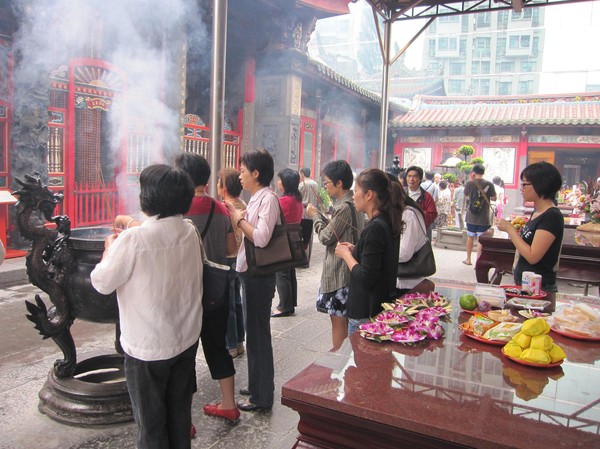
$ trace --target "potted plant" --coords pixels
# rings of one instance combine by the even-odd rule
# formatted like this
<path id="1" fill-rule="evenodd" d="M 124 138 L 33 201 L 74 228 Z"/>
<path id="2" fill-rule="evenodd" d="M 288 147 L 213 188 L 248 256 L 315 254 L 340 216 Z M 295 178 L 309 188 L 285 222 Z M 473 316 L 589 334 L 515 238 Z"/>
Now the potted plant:
<path id="1" fill-rule="evenodd" d="M 458 153 L 464 156 L 465 160 L 466 161 L 468 157 L 472 155 L 475 151 L 473 147 L 469 145 L 463 145 L 458 149 Z"/>

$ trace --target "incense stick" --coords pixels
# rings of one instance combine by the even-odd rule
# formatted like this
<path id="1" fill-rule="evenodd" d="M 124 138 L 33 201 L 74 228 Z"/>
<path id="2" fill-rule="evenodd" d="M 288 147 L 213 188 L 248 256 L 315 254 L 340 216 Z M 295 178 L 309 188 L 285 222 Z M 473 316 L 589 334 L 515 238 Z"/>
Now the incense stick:
<path id="1" fill-rule="evenodd" d="M 325 209 L 325 206 L 320 196 L 313 186 L 310 187 L 317 198 L 317 200 L 321 208 L 321 209 Z M 360 231 L 355 227 L 346 221 L 338 217 L 337 218 L 337 219 L 347 226 L 348 226 L 353 229 L 360 233 Z M 342 242 L 339 236 L 336 232 L 334 227 L 332 226 L 331 228 L 338 242 Z M 320 209 L 316 211 L 325 218 L 327 218 Z"/>

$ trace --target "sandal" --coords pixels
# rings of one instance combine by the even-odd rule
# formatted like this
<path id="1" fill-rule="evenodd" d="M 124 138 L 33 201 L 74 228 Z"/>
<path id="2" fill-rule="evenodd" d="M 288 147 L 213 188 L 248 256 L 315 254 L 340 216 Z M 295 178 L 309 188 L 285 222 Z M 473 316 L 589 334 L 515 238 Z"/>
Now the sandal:
<path id="1" fill-rule="evenodd" d="M 463 260 L 462 263 L 466 265 L 472 265 L 472 263 L 465 260 Z"/>

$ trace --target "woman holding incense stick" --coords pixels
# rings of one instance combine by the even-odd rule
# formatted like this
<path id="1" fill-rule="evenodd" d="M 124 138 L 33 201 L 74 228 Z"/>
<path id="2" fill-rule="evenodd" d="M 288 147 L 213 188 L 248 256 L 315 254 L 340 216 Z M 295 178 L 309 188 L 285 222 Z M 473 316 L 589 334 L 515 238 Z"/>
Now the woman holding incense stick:
<path id="1" fill-rule="evenodd" d="M 354 209 L 353 193 L 350 189 L 353 182 L 353 173 L 347 162 L 342 159 L 328 163 L 323 170 L 323 186 L 334 201 L 333 212 L 329 220 L 311 204 L 307 205 L 306 213 L 309 218 L 313 218 L 315 231 L 321 243 L 327 246 L 324 259 L 320 286 L 317 299 L 317 311 L 329 314 L 332 325 L 332 342 L 334 348 L 338 348 L 348 335 L 348 322 L 346 310 L 350 272 L 343 260 L 335 256 L 335 248 L 338 242 L 343 241 L 353 243 L 357 242 L 364 225 L 364 215 Z"/>
<path id="2" fill-rule="evenodd" d="M 369 222 L 365 227 L 356 245 L 345 241 L 338 242 L 335 249 L 335 255 L 344 261 L 350 271 L 347 308 L 349 336 L 357 330 L 361 324 L 365 323 L 382 310 L 382 303 L 393 301 L 396 297 L 396 282 L 400 235 L 403 227 L 402 216 L 404 205 L 401 200 L 400 183 L 391 182 L 386 174 L 378 169 L 369 169 L 364 171 L 357 177 L 354 196 L 356 210 L 367 214 Z"/>

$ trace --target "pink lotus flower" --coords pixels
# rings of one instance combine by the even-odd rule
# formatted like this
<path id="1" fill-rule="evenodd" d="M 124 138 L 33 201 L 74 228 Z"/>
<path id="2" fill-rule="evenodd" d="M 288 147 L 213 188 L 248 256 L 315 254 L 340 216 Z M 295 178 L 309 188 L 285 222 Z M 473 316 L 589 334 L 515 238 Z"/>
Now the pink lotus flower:
<path id="1" fill-rule="evenodd" d="M 392 325 L 405 323 L 409 321 L 409 318 L 399 313 L 392 311 L 385 311 L 377 315 L 374 319 L 376 322 L 380 322 Z"/>
<path id="2" fill-rule="evenodd" d="M 384 323 L 380 322 L 373 322 L 360 325 L 359 330 L 366 333 L 377 336 L 391 335 L 394 331 L 394 329 Z"/>

